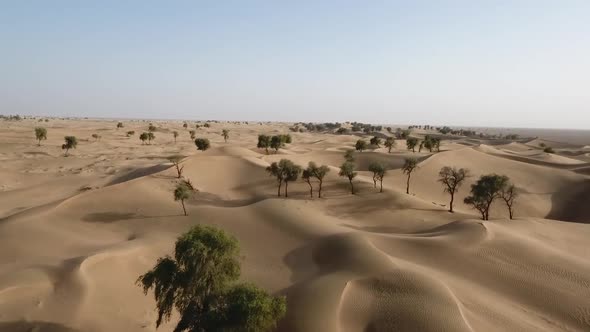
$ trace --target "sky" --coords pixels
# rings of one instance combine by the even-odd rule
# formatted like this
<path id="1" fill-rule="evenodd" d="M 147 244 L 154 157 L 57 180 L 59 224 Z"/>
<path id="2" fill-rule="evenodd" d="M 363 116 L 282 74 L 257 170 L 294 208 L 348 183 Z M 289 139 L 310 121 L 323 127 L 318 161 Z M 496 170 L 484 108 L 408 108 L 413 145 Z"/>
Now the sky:
<path id="1" fill-rule="evenodd" d="M 590 1 L 585 0 L 377 1 L 148 1 L 0 1 L 0 114 L 97 117 L 331 122 L 355 121 L 385 124 L 424 124 L 439 125 L 590 129 Z"/>

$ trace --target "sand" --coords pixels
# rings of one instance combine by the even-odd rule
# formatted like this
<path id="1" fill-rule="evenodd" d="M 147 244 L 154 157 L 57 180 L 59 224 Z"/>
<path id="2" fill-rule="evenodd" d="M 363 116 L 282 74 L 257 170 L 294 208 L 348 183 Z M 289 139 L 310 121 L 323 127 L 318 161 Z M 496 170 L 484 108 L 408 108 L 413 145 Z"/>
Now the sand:
<path id="1" fill-rule="evenodd" d="M 42 123 L 48 130 L 48 139 L 37 147 L 32 128 L 41 124 L 31 119 L 18 122 L 0 121 L 0 331 L 155 331 L 155 302 L 134 284 L 138 276 L 152 267 L 158 257 L 172 252 L 175 238 L 195 224 L 216 225 L 239 238 L 242 258 L 242 280 L 253 282 L 270 292 L 288 296 L 288 315 L 278 324 L 281 331 L 590 331 L 590 168 L 587 143 L 566 141 L 555 145 L 557 154 L 547 155 L 536 146 L 541 141 L 490 146 L 469 138 L 443 142 L 440 153 L 409 153 L 401 140 L 390 155 L 384 148 L 357 154 L 359 177 L 354 181 L 359 194 L 349 195 L 347 181 L 337 176 L 337 167 L 343 162 L 342 152 L 353 145 L 359 136 L 312 133 L 291 133 L 294 142 L 278 153 L 267 155 L 255 148 L 257 134 L 289 133 L 289 123 L 251 124 L 212 123 L 210 128 L 197 129 L 197 136 L 211 139 L 212 148 L 205 152 L 197 151 L 181 121 L 156 121 L 156 140 L 150 145 L 142 145 L 137 136 L 149 126 L 146 121 L 124 121 L 125 128 L 116 130 L 116 120 L 52 120 Z M 484 222 L 461 200 L 479 175 L 493 172 L 508 175 L 522 192 L 516 206 L 516 220 L 510 220 L 499 201 L 492 210 L 492 220 Z M 290 198 L 276 198 L 276 182 L 266 174 L 266 165 L 285 157 L 303 166 L 312 160 L 332 168 L 324 183 L 324 199 L 310 199 L 307 184 L 301 181 L 289 184 Z M 449 198 L 435 178 L 442 166 L 468 167 L 474 175 L 457 195 L 456 213 L 446 212 Z M 184 218 L 180 204 L 172 199 L 176 172 L 165 158 L 176 153 L 187 157 L 182 162 L 185 174 L 199 191 L 187 204 L 189 216 Z M 367 165 L 377 159 L 389 167 L 382 194 L 375 191 Z M 411 183 L 411 195 L 405 194 L 405 178 L 399 169 L 407 156 L 419 157 L 420 163 Z M 80 144 L 65 158 L 61 149 L 64 135 L 77 135 Z M 230 128 L 230 140 L 224 144 L 220 129 Z M 171 331 L 174 321 L 158 330 Z M 174 130 L 181 134 L 175 144 L 172 134 Z M 130 139 L 125 134 L 129 129 L 136 132 Z M 98 141 L 90 137 L 94 132 L 102 136 Z M 552 131 L 551 142 L 560 140 Z"/>

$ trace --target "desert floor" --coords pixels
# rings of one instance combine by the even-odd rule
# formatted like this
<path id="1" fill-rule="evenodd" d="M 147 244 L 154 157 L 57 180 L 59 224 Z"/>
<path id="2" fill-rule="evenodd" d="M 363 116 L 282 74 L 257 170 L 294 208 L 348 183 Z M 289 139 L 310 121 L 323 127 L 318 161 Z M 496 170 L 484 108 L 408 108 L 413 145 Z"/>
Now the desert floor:
<path id="1" fill-rule="evenodd" d="M 134 281 L 151 267 L 158 257 L 172 253 L 175 238 L 195 224 L 217 225 L 238 238 L 242 256 L 242 279 L 254 283 L 275 294 L 287 295 L 288 313 L 277 330 L 288 331 L 590 331 L 590 139 L 542 141 L 501 142 L 462 138 L 443 141 L 440 153 L 411 153 L 401 140 L 390 155 L 385 148 L 357 153 L 357 195 L 350 195 L 347 180 L 337 176 L 345 149 L 350 149 L 359 136 L 316 133 L 291 133 L 294 142 L 274 155 L 255 148 L 258 134 L 289 134 L 289 124 L 256 124 L 212 123 L 210 128 L 196 129 L 197 136 L 211 139 L 211 150 L 198 152 L 181 121 L 153 121 L 158 128 L 154 143 L 143 146 L 137 136 L 147 130 L 148 122 L 126 120 L 118 131 L 114 120 L 51 120 L 45 124 L 29 119 L 16 122 L 0 121 L 0 331 L 155 331 L 156 312 L 152 294 L 146 297 Z M 507 175 L 521 189 L 514 220 L 509 220 L 502 202 L 494 202 L 491 221 L 480 221 L 478 213 L 461 202 L 479 175 L 493 172 Z M 300 180 L 289 185 L 290 198 L 276 197 L 276 181 L 265 172 L 266 165 L 285 157 L 304 167 L 311 160 L 332 168 L 324 185 L 324 198 L 309 199 L 309 186 Z M 436 178 L 442 166 L 468 167 L 473 175 L 457 195 L 456 213 L 446 212 L 449 198 Z M 177 174 L 165 157 L 184 154 L 184 173 L 199 190 L 187 204 L 189 217 L 183 216 L 180 204 L 172 199 Z M 374 189 L 368 163 L 376 159 L 388 165 L 383 194 Z M 405 178 L 399 168 L 407 156 L 419 157 L 419 168 L 412 177 L 410 196 L 405 193 Z M 61 146 L 65 135 L 76 135 L 80 144 L 65 158 Z M 48 129 L 48 139 L 37 146 L 32 128 L 41 125 Z M 545 154 L 538 145 L 543 142 L 555 148 L 558 154 Z M 230 129 L 230 140 L 225 144 L 220 129 Z M 171 331 L 174 321 L 157 330 Z M 171 131 L 181 133 L 176 144 Z M 124 134 L 131 129 L 136 134 L 129 138 Z"/>

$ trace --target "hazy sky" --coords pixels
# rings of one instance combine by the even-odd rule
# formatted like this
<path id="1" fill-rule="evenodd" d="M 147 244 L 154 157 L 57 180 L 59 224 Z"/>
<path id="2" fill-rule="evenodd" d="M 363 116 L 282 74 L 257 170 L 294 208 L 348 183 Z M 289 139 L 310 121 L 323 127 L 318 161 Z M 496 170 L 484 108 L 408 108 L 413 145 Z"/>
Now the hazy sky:
<path id="1" fill-rule="evenodd" d="M 590 0 L 473 1 L 245 1 L 0 1 L 0 113 L 38 115 L 293 121 L 342 121 L 351 120 L 379 123 L 577 128 L 590 129 Z"/>

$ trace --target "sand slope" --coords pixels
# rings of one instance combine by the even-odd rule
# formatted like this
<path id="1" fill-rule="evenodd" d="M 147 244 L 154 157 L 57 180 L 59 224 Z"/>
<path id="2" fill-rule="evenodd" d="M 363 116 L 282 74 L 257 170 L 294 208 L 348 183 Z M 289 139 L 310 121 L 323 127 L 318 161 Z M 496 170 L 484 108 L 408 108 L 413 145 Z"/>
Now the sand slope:
<path id="1" fill-rule="evenodd" d="M 137 137 L 126 138 L 126 130 L 145 131 L 147 122 L 125 122 L 126 128 L 116 131 L 116 122 L 52 120 L 48 126 L 50 139 L 38 148 L 30 137 L 36 122 L 29 120 L 18 123 L 1 123 L 0 213 L 0 331 L 155 331 L 154 299 L 145 296 L 133 282 L 161 256 L 172 252 L 175 238 L 196 223 L 217 225 L 239 238 L 242 255 L 242 279 L 254 282 L 272 293 L 288 295 L 288 314 L 278 327 L 282 331 L 590 331 L 590 212 L 584 203 L 590 195 L 589 175 L 569 169 L 569 161 L 551 159 L 552 166 L 535 162 L 521 145 L 514 149 L 444 142 L 441 153 L 412 153 L 399 148 L 389 155 L 383 149 L 357 154 L 359 177 L 354 181 L 359 194 L 349 195 L 347 182 L 337 176 L 337 168 L 342 162 L 342 152 L 358 138 L 353 135 L 330 135 L 310 133 L 291 133 L 295 142 L 279 154 L 269 156 L 254 148 L 257 133 L 288 133 L 288 124 L 212 124 L 211 128 L 199 129 L 197 136 L 210 138 L 213 148 L 205 152 L 197 152 L 181 122 L 157 122 L 156 142 L 142 147 Z M 492 221 L 480 222 L 473 210 L 459 202 L 453 215 L 445 211 L 449 199 L 435 179 L 441 166 L 467 167 L 474 175 L 458 194 L 460 202 L 477 176 L 491 172 L 507 174 L 521 190 L 514 220 L 508 220 L 499 201 L 494 207 Z M 309 199 L 308 184 L 298 181 L 289 185 L 290 198 L 276 198 L 276 182 L 265 173 L 266 165 L 285 157 L 303 166 L 310 160 L 330 166 L 323 199 Z M 180 205 L 171 198 L 177 174 L 165 157 L 179 153 L 185 156 L 184 173 L 200 191 L 187 203 L 190 216 L 182 217 Z M 68 159 L 61 156 L 57 144 L 69 132 L 85 138 L 100 131 L 101 141 L 84 140 Z M 375 159 L 385 164 L 390 170 L 384 182 L 385 192 L 380 194 L 374 188 L 367 165 Z M 422 160 L 411 182 L 411 195 L 405 195 L 405 178 L 398 169 L 408 155 Z M 225 144 L 218 132 L 230 127 L 230 143 Z M 174 144 L 171 130 L 182 133 Z M 171 323 L 158 330 L 171 331 Z"/>

